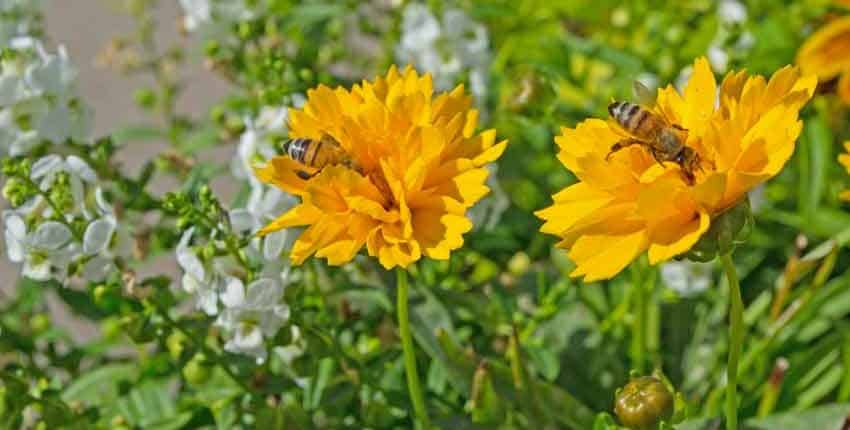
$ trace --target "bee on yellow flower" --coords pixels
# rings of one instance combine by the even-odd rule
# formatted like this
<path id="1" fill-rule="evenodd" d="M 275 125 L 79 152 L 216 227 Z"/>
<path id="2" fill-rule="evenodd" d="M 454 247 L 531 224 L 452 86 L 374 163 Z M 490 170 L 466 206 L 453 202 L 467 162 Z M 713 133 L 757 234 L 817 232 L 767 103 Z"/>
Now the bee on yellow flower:
<path id="1" fill-rule="evenodd" d="M 802 126 L 797 113 L 812 96 L 817 82 L 816 76 L 803 76 L 798 68 L 786 67 L 776 72 L 770 80 L 740 72 L 727 74 L 719 89 L 707 60 L 701 57 L 694 63 L 694 71 L 682 95 L 671 86 L 658 90 L 652 113 L 687 131 L 683 145 L 695 152 L 699 165 L 683 174 L 681 162 L 660 160 L 644 145 L 615 146 L 623 140 L 622 128 L 614 120 L 588 119 L 574 128 L 563 128 L 555 141 L 560 148 L 558 159 L 579 178 L 579 182 L 554 195 L 554 204 L 536 214 L 545 221 L 540 231 L 562 237 L 558 246 L 569 250 L 569 256 L 578 265 L 571 275 L 590 281 L 611 278 L 641 254 L 647 251 L 650 263 L 655 264 L 688 252 L 711 226 L 712 219 L 745 199 L 747 191 L 777 174 L 792 154 Z"/>
<path id="2" fill-rule="evenodd" d="M 835 90 L 840 99 L 846 104 L 850 104 L 850 14 L 830 21 L 811 35 L 798 51 L 796 61 L 804 73 L 816 75 L 821 82 L 836 81 Z M 850 0 L 836 0 L 837 3 L 850 8 Z"/>
<path id="3" fill-rule="evenodd" d="M 430 74 L 421 76 L 410 67 L 400 72 L 393 66 L 385 76 L 347 89 L 322 86 L 308 92 L 308 99 L 303 108 L 290 110 L 290 136 L 302 140 L 291 143 L 290 154 L 274 158 L 254 172 L 259 179 L 300 197 L 301 203 L 262 229 L 261 235 L 284 228 L 302 226 L 307 227 L 294 244 L 290 257 L 298 265 L 313 254 L 336 265 L 348 262 L 364 247 L 386 268 L 405 267 L 425 256 L 436 259 L 448 259 L 450 252 L 463 245 L 463 235 L 473 227 L 465 212 L 490 190 L 484 185 L 488 175 L 486 164 L 499 159 L 507 142 L 497 142 L 494 129 L 475 134 L 478 112 L 471 108 L 471 99 L 460 85 L 449 93 L 435 95 Z M 315 155 L 331 147 L 340 153 L 317 162 Z"/>

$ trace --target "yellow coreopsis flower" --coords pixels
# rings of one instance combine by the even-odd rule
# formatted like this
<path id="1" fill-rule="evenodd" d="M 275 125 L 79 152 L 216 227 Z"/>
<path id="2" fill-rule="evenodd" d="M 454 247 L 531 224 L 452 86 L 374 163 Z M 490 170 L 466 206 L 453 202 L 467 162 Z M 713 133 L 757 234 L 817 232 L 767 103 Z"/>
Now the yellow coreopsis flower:
<path id="1" fill-rule="evenodd" d="M 306 227 L 293 246 L 290 257 L 297 265 L 313 254 L 335 265 L 350 261 L 363 246 L 387 269 L 397 266 L 405 267 L 425 256 L 436 259 L 448 259 L 450 252 L 463 245 L 463 235 L 473 227 L 465 212 L 490 190 L 484 185 L 489 173 L 485 165 L 498 159 L 506 147 L 506 141 L 497 142 L 494 129 L 475 134 L 478 112 L 471 108 L 471 99 L 460 85 L 449 93 L 434 96 L 431 75 L 420 76 L 410 67 L 400 73 L 393 66 L 386 76 L 354 86 L 351 90 L 321 86 L 308 92 L 308 101 L 302 109 L 289 111 L 290 136 L 314 139 L 327 135 L 334 138 L 359 168 L 355 169 L 343 165 L 329 166 L 305 180 L 296 173 L 305 167 L 287 156 L 278 156 L 256 170 L 257 177 L 301 198 L 301 203 L 262 229 L 260 234 L 295 226 Z"/>
<path id="2" fill-rule="evenodd" d="M 797 113 L 813 94 L 816 84 L 815 76 L 802 76 L 798 68 L 786 67 L 775 73 L 768 83 L 762 76 L 749 77 L 745 72 L 729 73 L 718 88 L 708 62 L 703 57 L 695 62 L 694 71 L 682 96 L 671 86 L 658 90 L 654 113 L 687 130 L 686 145 L 697 151 L 701 163 L 692 184 L 683 176 L 678 164 L 672 162 L 658 163 L 642 145 L 634 145 L 608 156 L 613 144 L 623 139 L 623 131 L 611 120 L 589 119 L 572 128 L 564 128 L 555 141 L 560 146 L 559 160 L 578 177 L 579 182 L 554 195 L 552 206 L 537 213 L 545 222 L 540 231 L 560 236 L 563 240 L 558 245 L 569 250 L 569 256 L 578 265 L 571 276 L 584 276 L 585 281 L 607 279 L 617 274 L 645 250 L 652 265 L 687 252 L 708 229 L 714 217 L 746 198 L 747 191 L 778 173 L 792 154 L 802 126 Z"/>
<path id="3" fill-rule="evenodd" d="M 849 175 L 850 173 L 850 141 L 844 142 L 844 147 L 847 153 L 839 155 L 838 159 L 840 163 L 844 166 Z M 850 201 L 850 190 L 845 190 L 839 195 L 842 200 Z"/>
<path id="4" fill-rule="evenodd" d="M 822 82 L 837 78 L 836 94 L 846 103 L 850 104 L 850 16 L 843 16 L 828 23 L 811 35 L 802 46 L 798 52 L 796 61 L 804 73 L 816 75 Z M 850 5 L 849 1 L 843 1 L 839 3 Z"/>

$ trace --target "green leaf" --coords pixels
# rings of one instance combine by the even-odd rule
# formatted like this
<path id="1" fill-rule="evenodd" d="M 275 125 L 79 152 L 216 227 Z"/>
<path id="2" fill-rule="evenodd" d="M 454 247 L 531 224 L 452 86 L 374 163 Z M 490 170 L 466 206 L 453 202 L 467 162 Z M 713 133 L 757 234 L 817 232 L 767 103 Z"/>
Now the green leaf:
<path id="1" fill-rule="evenodd" d="M 817 210 L 823 197 L 827 180 L 827 176 L 830 171 L 830 164 L 834 162 L 832 155 L 833 135 L 825 121 L 819 115 L 806 122 L 803 138 L 801 144 L 799 162 L 800 160 L 799 203 L 800 212 L 809 220 Z"/>
<path id="2" fill-rule="evenodd" d="M 534 400 L 541 411 L 552 415 L 551 418 L 567 428 L 582 430 L 592 427 L 594 417 L 590 409 L 560 387 L 532 378 L 528 380 L 529 386 L 527 390 L 519 392 L 514 385 L 511 370 L 505 365 L 494 360 L 487 363 L 488 372 L 495 391 L 504 401 L 519 404 L 522 396 L 528 391 L 535 396 Z M 449 380 L 456 388 L 467 396 L 471 395 L 473 376 L 482 358 L 465 351 L 442 330 L 437 330 L 436 341 L 439 349 L 434 352 L 433 359 L 441 361 L 451 376 Z M 434 337 L 433 331 L 424 332 L 414 324 L 414 331 L 419 337 L 428 336 Z"/>
<path id="3" fill-rule="evenodd" d="M 115 410 L 131 424 L 144 428 L 171 429 L 180 427 L 172 427 L 173 423 L 186 422 L 191 419 L 191 415 L 187 418 L 181 414 L 177 414 L 174 401 L 168 391 L 167 380 L 146 381 L 133 389 L 125 396 L 119 399 Z"/>
<path id="4" fill-rule="evenodd" d="M 850 404 L 834 404 L 815 408 L 802 412 L 785 413 L 776 415 L 761 419 L 747 421 L 744 429 L 749 430 L 842 430 L 850 410 Z"/>
<path id="5" fill-rule="evenodd" d="M 105 365 L 81 376 L 65 389 L 60 397 L 66 402 L 77 401 L 89 404 L 101 404 L 106 399 L 115 399 L 120 396 L 119 384 L 133 382 L 138 376 L 138 366 L 130 363 Z"/>

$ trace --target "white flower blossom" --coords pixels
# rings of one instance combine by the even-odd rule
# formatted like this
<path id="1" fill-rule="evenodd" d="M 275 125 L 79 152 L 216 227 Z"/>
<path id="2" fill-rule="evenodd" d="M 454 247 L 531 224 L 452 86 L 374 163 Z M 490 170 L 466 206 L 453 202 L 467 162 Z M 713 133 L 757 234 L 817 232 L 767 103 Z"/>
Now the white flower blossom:
<path id="1" fill-rule="evenodd" d="M 218 311 L 218 295 L 222 287 L 222 279 L 209 265 L 205 265 L 190 245 L 194 232 L 194 226 L 184 232 L 176 248 L 177 261 L 184 272 L 182 279 L 182 286 L 185 291 L 195 296 L 197 308 L 209 315 L 216 315 Z"/>
<path id="2" fill-rule="evenodd" d="M 24 49 L 32 46 L 35 42 L 37 36 L 41 34 L 42 8 L 43 0 L 4 0 L 0 2 L 0 46 L 7 46 L 13 49 Z"/>
<path id="3" fill-rule="evenodd" d="M 744 4 L 737 0 L 721 0 L 718 5 L 718 16 L 723 24 L 737 24 L 743 22 L 747 19 L 747 10 Z"/>
<path id="4" fill-rule="evenodd" d="M 700 263 L 688 261 L 671 261 L 661 265 L 661 277 L 667 287 L 675 291 L 682 297 L 692 297 L 700 294 L 708 288 L 712 282 L 713 265 L 710 263 Z"/>
<path id="5" fill-rule="evenodd" d="M 54 54 L 48 53 L 40 42 L 35 42 L 32 47 L 22 50 L 0 62 L 0 130 L 0 154 L 7 153 L 13 156 L 24 155 L 43 140 L 59 145 L 69 139 L 81 143 L 91 143 L 92 119 L 92 110 L 78 99 L 75 88 L 76 73 L 63 46 Z"/>
<path id="6" fill-rule="evenodd" d="M 73 275 L 79 275 L 85 281 L 101 281 L 115 269 L 114 261 L 117 256 L 129 254 L 131 239 L 128 232 L 119 230 L 119 225 L 111 206 L 106 202 L 95 171 L 83 160 L 73 155 L 64 157 L 54 154 L 37 159 L 30 168 L 30 179 L 49 196 L 37 195 L 17 208 L 3 213 L 8 258 L 13 262 L 22 264 L 22 275 L 37 280 L 53 279 L 66 284 Z M 74 234 L 68 226 L 76 226 L 82 230 Z"/>
<path id="7" fill-rule="evenodd" d="M 46 221 L 34 227 L 28 228 L 23 216 L 15 211 L 6 211 L 3 215 L 8 259 L 15 263 L 23 263 L 22 275 L 34 280 L 43 281 L 54 279 L 61 282 L 65 280 L 67 269 L 70 262 L 78 253 L 78 245 L 74 243 L 71 230 L 65 225 L 56 221 Z"/>
<path id="8" fill-rule="evenodd" d="M 225 40 L 234 37 L 231 33 L 231 25 L 241 21 L 253 19 L 262 14 L 265 9 L 264 1 L 238 0 L 178 0 L 183 12 L 183 28 L 187 31 L 196 33 L 203 39 Z"/>
<path id="9" fill-rule="evenodd" d="M 288 321 L 290 312 L 288 306 L 282 302 L 284 288 L 279 279 L 262 277 L 245 286 L 241 280 L 236 278 L 228 278 L 221 299 L 224 309 L 217 319 L 216 323 L 232 335 L 223 348 L 228 351 L 254 356 L 259 364 L 264 362 L 267 357 L 266 340 L 275 336 L 280 328 Z"/>
<path id="10" fill-rule="evenodd" d="M 479 106 L 483 105 L 486 99 L 490 64 L 492 55 L 489 46 L 489 37 L 486 27 L 474 21 L 465 13 L 458 9 L 445 10 L 441 21 L 437 19 L 424 4 L 412 3 L 405 8 L 403 15 L 401 38 L 396 48 L 396 58 L 401 63 L 409 63 L 421 71 L 431 73 L 433 78 L 435 87 L 439 90 L 449 90 L 455 86 L 463 73 L 467 75 L 471 92 Z"/>

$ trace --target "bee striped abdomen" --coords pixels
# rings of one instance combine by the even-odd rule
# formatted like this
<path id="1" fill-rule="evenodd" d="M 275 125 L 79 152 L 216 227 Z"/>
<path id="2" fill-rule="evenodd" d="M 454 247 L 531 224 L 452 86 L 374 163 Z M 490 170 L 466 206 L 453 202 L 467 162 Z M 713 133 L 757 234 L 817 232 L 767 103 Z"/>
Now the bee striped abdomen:
<path id="1" fill-rule="evenodd" d="M 640 136 L 646 135 L 652 131 L 643 129 L 652 127 L 642 127 L 644 126 L 651 126 L 651 121 L 647 121 L 651 114 L 636 104 L 628 102 L 613 102 L 608 106 L 609 113 L 621 127 L 633 134 Z"/>
<path id="2" fill-rule="evenodd" d="M 287 149 L 287 153 L 290 158 L 300 163 L 305 164 L 305 159 L 310 148 L 315 143 L 311 139 L 305 138 L 297 138 L 289 141 Z"/>

